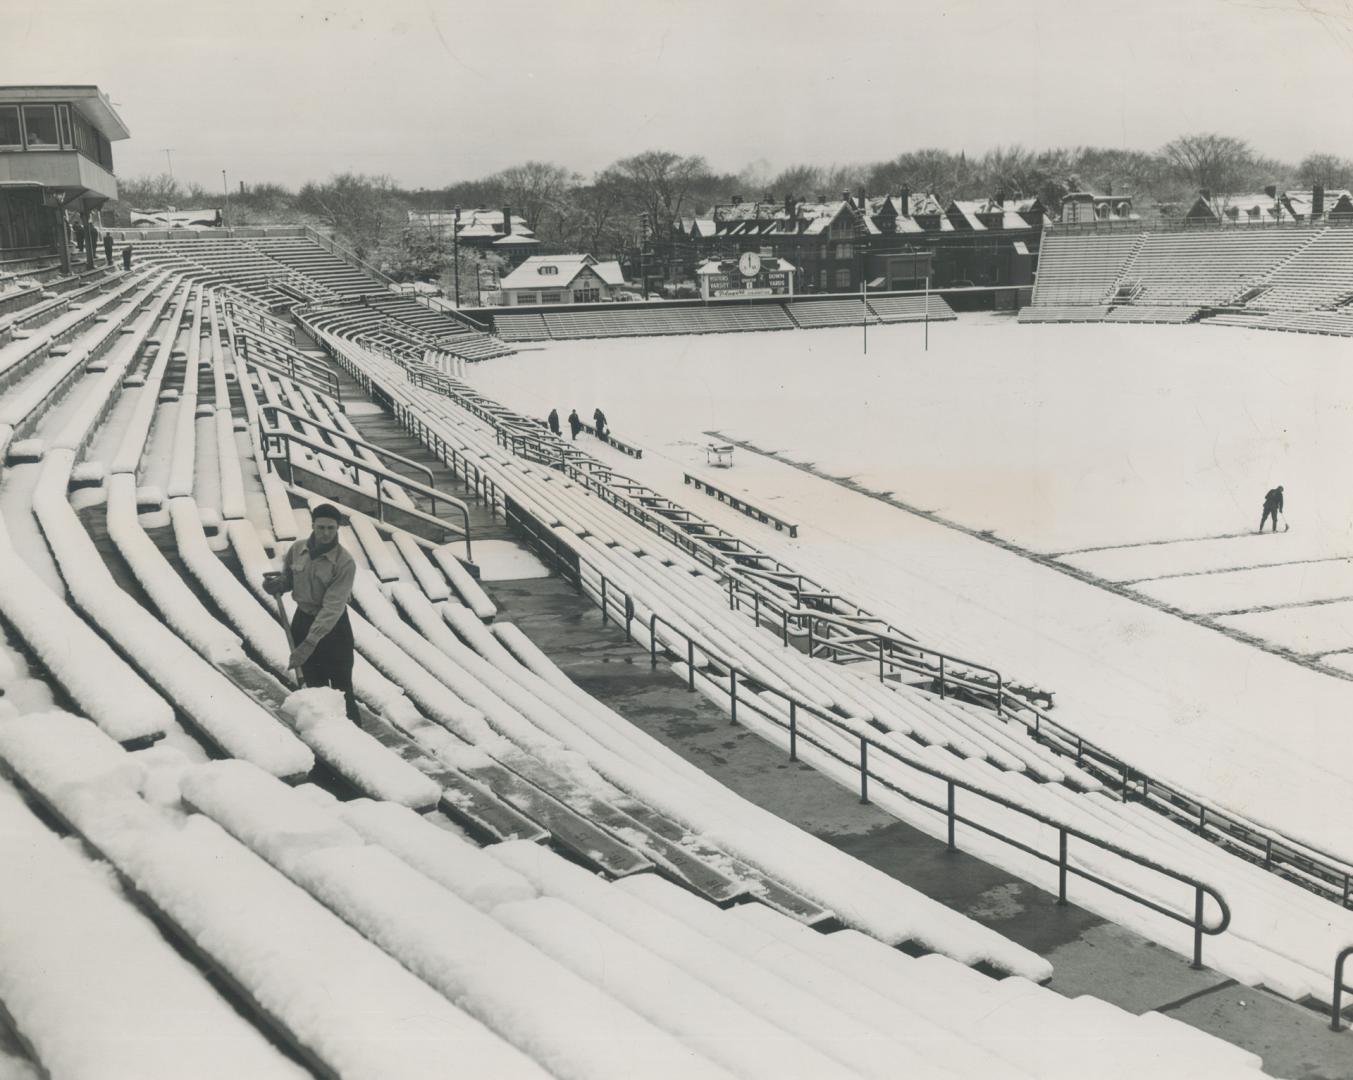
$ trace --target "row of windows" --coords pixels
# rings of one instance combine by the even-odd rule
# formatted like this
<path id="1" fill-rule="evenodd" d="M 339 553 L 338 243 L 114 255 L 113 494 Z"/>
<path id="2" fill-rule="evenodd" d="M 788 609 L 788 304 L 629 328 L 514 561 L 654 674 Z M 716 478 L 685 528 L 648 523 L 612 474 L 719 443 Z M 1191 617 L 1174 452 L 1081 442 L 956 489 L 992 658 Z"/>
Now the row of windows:
<path id="1" fill-rule="evenodd" d="M 0 151 L 27 150 L 76 150 L 112 171 L 111 147 L 107 139 L 67 104 L 0 105 Z"/>
<path id="2" fill-rule="evenodd" d="M 851 284 L 851 271 L 847 269 L 839 269 L 834 272 L 834 281 L 832 277 L 833 272 L 824 269 L 819 272 L 819 288 L 824 289 L 831 287 L 838 289 L 849 288 Z"/>

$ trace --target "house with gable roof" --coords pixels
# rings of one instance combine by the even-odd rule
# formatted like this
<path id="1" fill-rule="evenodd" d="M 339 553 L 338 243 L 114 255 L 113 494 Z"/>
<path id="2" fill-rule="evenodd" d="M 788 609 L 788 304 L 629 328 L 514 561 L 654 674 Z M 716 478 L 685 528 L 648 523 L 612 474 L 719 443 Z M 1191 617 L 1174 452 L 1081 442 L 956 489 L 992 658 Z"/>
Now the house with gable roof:
<path id="1" fill-rule="evenodd" d="M 532 255 L 499 281 L 499 305 L 504 306 L 593 303 L 614 300 L 625 283 L 618 261 L 599 262 L 592 254 Z"/>
<path id="2" fill-rule="evenodd" d="M 1009 265 L 1017 253 L 1023 260 L 1036 251 L 1046 213 L 1037 199 L 954 201 L 945 206 L 933 195 L 903 189 L 896 196 L 843 192 L 839 199 L 825 198 L 744 201 L 735 196 L 733 201 L 675 225 L 676 240 L 687 252 L 688 274 L 698 261 L 736 259 L 743 251 L 780 259 L 799 267 L 795 290 L 806 293 L 855 292 L 864 287 L 896 290 L 922 287 L 929 276 L 937 286 L 954 282 L 996 284 L 1013 281 Z"/>

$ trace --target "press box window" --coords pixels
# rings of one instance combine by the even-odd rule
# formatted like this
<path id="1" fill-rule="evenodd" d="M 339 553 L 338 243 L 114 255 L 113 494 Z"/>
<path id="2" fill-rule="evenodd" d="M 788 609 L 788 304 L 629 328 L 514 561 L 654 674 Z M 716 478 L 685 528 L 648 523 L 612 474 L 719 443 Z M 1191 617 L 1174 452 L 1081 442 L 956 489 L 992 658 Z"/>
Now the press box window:
<path id="1" fill-rule="evenodd" d="M 19 110 L 17 106 L 0 106 L 0 148 L 21 148 L 23 144 L 19 116 Z"/>
<path id="2" fill-rule="evenodd" d="M 23 112 L 26 142 L 29 149 L 38 148 L 46 148 L 55 149 L 59 148 L 56 114 L 56 107 L 52 105 L 30 105 L 23 107 Z"/>
<path id="3" fill-rule="evenodd" d="M 540 295 L 540 303 L 545 304 L 556 303 L 560 303 L 562 299 L 562 292 L 555 291 L 553 292 L 542 292 Z"/>

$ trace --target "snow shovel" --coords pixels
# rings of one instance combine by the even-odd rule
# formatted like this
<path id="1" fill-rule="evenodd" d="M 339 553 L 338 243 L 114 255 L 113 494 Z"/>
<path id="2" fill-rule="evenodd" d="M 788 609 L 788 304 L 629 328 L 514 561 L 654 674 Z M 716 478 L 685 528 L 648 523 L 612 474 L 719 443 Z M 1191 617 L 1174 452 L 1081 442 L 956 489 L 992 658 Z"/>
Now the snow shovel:
<path id="1" fill-rule="evenodd" d="M 285 633 L 288 647 L 288 657 L 295 649 L 295 644 L 292 633 L 290 623 L 286 615 L 281 594 L 276 594 L 274 597 L 279 618 Z M 297 667 L 291 669 L 294 674 L 298 688 L 304 688 L 305 684 L 302 668 Z M 265 574 L 265 581 L 271 575 Z"/>

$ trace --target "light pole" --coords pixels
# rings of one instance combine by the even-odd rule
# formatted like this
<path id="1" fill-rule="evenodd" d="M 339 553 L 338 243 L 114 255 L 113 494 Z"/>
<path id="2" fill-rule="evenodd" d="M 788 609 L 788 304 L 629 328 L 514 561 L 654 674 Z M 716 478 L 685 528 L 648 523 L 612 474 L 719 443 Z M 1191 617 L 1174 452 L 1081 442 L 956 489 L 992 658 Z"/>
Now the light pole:
<path id="1" fill-rule="evenodd" d="M 453 255 L 455 286 L 455 302 L 458 310 L 460 306 L 459 263 L 458 252 L 458 235 L 461 209 L 457 205 L 454 209 L 453 224 Z"/>
<path id="2" fill-rule="evenodd" d="M 164 152 L 166 156 L 169 177 L 172 183 L 174 177 L 172 167 L 172 152 L 174 148 L 164 148 Z"/>
<path id="3" fill-rule="evenodd" d="M 639 255 L 639 265 L 642 296 L 645 302 L 648 298 L 648 291 L 645 261 L 645 249 L 648 231 L 648 213 L 641 213 L 640 223 L 641 229 Z"/>
<path id="4" fill-rule="evenodd" d="M 223 227 L 229 227 L 229 197 L 227 177 L 227 173 L 224 168 L 222 171 L 223 189 L 224 202 L 223 215 Z"/>

